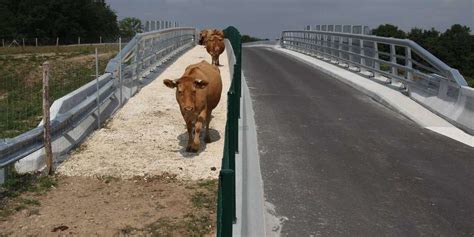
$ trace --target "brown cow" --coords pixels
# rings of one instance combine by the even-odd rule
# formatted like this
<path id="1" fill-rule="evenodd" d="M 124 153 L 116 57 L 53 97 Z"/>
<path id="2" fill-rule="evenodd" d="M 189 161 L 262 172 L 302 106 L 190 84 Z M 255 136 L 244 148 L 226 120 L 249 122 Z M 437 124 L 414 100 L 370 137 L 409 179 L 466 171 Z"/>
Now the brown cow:
<path id="1" fill-rule="evenodd" d="M 223 38 L 225 38 L 224 31 L 215 29 L 213 30 L 212 31 L 212 35 L 217 35 Z"/>
<path id="2" fill-rule="evenodd" d="M 221 55 L 225 49 L 225 45 L 222 37 L 218 35 L 211 35 L 213 36 L 209 37 L 206 43 L 206 48 L 207 52 L 211 55 L 212 59 L 212 64 L 218 66 L 220 65 L 219 60 L 220 53 Z"/>
<path id="3" fill-rule="evenodd" d="M 205 121 L 206 129 L 205 142 L 210 144 L 209 127 L 211 119 L 211 114 L 213 110 L 218 104 L 221 97 L 222 87 L 222 83 L 219 69 L 215 66 L 203 60 L 202 62 L 195 64 L 189 65 L 181 78 L 174 80 L 164 79 L 164 84 L 170 88 L 176 88 L 176 99 L 179 105 L 183 117 L 186 122 L 189 140 L 186 150 L 188 152 L 197 152 L 200 147 L 200 133 Z M 193 128 L 194 126 L 194 137 L 192 136 Z"/>
<path id="4" fill-rule="evenodd" d="M 209 29 L 205 29 L 200 32 L 199 46 L 200 45 L 206 45 L 206 42 L 209 36 L 210 38 L 211 34 L 212 36 L 213 30 Z"/>
<path id="5" fill-rule="evenodd" d="M 223 38 L 225 37 L 224 33 L 222 30 L 212 29 L 205 29 L 200 32 L 199 46 L 200 45 L 206 45 L 207 40 L 213 35 L 217 35 Z"/>

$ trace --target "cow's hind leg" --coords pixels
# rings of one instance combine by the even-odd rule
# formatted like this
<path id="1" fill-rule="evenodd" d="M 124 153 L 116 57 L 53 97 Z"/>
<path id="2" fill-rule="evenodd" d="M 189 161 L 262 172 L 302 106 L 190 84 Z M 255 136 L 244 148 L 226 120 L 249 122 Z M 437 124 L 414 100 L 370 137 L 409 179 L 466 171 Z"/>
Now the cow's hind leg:
<path id="1" fill-rule="evenodd" d="M 211 113 L 213 112 L 211 111 L 207 113 L 206 124 L 206 128 L 205 141 L 206 143 L 210 143 L 211 142 L 209 130 L 209 126 L 212 118 Z"/>

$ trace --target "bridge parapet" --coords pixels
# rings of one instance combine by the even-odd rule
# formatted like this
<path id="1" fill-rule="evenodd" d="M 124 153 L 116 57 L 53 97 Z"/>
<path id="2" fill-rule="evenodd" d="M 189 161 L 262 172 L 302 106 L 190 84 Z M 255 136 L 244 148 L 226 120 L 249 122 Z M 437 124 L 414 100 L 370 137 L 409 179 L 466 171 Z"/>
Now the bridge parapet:
<path id="1" fill-rule="evenodd" d="M 329 31 L 321 26 L 315 30 L 291 30 L 283 32 L 280 43 L 282 47 L 328 61 L 350 70 L 358 72 L 368 77 L 374 78 L 391 86 L 396 86 L 418 102 L 437 114 L 443 117 L 470 134 L 474 134 L 474 89 L 467 86 L 466 81 L 459 71 L 450 67 L 426 50 L 411 40 Z"/>

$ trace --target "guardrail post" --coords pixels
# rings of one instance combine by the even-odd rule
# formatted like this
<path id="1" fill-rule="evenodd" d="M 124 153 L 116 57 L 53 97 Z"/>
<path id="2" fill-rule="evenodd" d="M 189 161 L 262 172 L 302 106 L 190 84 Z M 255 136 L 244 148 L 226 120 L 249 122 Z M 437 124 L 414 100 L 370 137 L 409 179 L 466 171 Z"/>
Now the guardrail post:
<path id="1" fill-rule="evenodd" d="M 43 64 L 43 116 L 44 126 L 43 124 L 44 130 L 44 141 L 45 157 L 47 168 L 48 175 L 51 175 L 53 171 L 53 159 L 51 139 L 50 117 L 50 113 L 49 90 L 49 67 L 50 65 L 48 61 Z"/>
<path id="2" fill-rule="evenodd" d="M 411 52 L 411 48 L 409 47 L 405 47 L 405 64 L 408 68 L 413 69 L 412 57 Z M 407 71 L 407 79 L 411 81 L 413 80 L 413 75 L 412 71 Z"/>
<path id="3" fill-rule="evenodd" d="M 361 62 L 359 62 L 363 65 L 361 66 L 366 66 L 365 51 L 364 44 L 364 40 L 360 39 L 362 40 L 359 40 L 359 44 L 361 56 Z"/>
<path id="4" fill-rule="evenodd" d="M 394 44 L 390 44 L 390 59 L 391 63 L 397 64 L 396 52 L 396 48 Z M 398 76 L 398 72 L 396 67 L 392 66 L 391 67 L 391 74 L 394 76 Z M 391 81 L 393 81 L 392 79 Z"/>
<path id="5" fill-rule="evenodd" d="M 352 48 L 353 44 L 352 38 L 348 37 L 348 46 L 349 62 L 350 62 L 348 66 L 350 67 L 352 66 L 351 64 L 353 61 L 353 55 L 351 53 L 353 52 Z"/>
<path id="6" fill-rule="evenodd" d="M 379 60 L 378 62 L 379 58 L 378 43 L 375 41 L 373 41 L 374 45 L 374 69 L 379 70 L 380 70 L 380 63 Z M 377 77 L 381 74 L 376 71 L 374 71 L 374 77 Z"/>
<path id="7" fill-rule="evenodd" d="M 235 216 L 235 188 L 233 180 L 235 179 L 235 174 L 233 170 L 225 169 L 220 171 L 221 186 L 222 192 L 222 215 L 221 236 L 227 237 L 232 235 L 233 224 Z"/>

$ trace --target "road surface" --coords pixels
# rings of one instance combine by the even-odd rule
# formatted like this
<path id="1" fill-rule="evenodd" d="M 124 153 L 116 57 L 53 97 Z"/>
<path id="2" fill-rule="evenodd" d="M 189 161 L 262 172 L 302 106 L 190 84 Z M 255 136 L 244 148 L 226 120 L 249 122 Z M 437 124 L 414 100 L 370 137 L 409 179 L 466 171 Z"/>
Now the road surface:
<path id="1" fill-rule="evenodd" d="M 425 129 L 374 101 L 367 96 L 331 77 L 278 51 L 269 48 L 253 47 L 243 49 L 243 68 L 254 106 L 262 175 L 266 201 L 274 205 L 277 216 L 288 218 L 281 227 L 281 236 L 474 236 L 474 149 Z"/>

